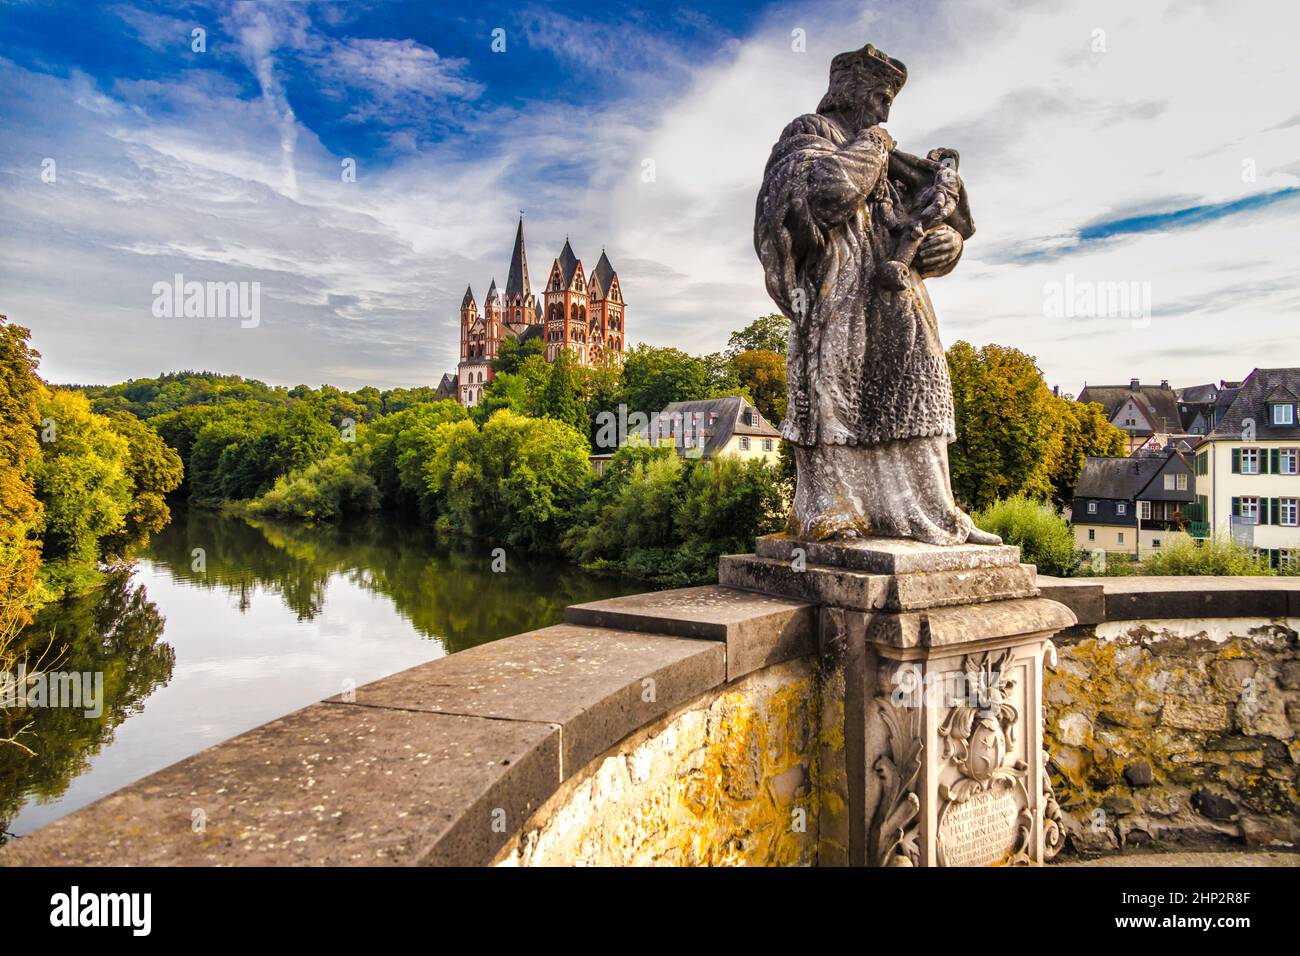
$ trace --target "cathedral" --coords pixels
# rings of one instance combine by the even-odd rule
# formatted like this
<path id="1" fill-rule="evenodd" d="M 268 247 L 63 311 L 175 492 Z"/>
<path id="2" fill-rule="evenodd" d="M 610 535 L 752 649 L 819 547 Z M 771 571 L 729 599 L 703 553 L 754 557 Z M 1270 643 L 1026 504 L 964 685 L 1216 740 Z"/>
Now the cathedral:
<path id="1" fill-rule="evenodd" d="M 503 293 L 493 277 L 480 311 L 471 287 L 467 288 L 460 307 L 460 359 L 456 374 L 445 376 L 438 392 L 453 395 L 467 408 L 476 405 L 485 386 L 494 379 L 491 363 L 505 338 L 513 338 L 521 343 L 535 337 L 541 340 L 544 358 L 551 363 L 565 349 L 576 363 L 587 366 L 621 363 L 625 344 L 625 307 L 618 276 L 604 251 L 589 277 L 566 239 L 559 256 L 554 260 L 540 296 L 531 289 L 521 215 Z"/>

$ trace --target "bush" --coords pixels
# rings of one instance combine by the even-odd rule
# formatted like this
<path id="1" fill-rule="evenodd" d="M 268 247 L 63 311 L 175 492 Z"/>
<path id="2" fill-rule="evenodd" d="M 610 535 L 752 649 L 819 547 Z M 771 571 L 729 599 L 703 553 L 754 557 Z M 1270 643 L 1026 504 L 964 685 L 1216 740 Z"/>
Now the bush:
<path id="1" fill-rule="evenodd" d="M 1199 542 L 1182 532 L 1171 536 L 1165 546 L 1144 558 L 1139 571 L 1144 575 L 1216 575 L 1223 576 L 1270 575 L 1274 574 L 1267 559 L 1226 535 L 1221 535 Z"/>
<path id="2" fill-rule="evenodd" d="M 358 467 L 363 460 L 361 455 L 336 452 L 324 459 L 277 479 L 273 487 L 249 507 L 252 513 L 310 521 L 334 519 L 346 514 L 376 510 L 379 505 L 379 495 L 375 483 L 367 473 Z"/>
<path id="3" fill-rule="evenodd" d="M 625 446 L 616 453 L 564 543 L 570 557 L 589 568 L 613 570 L 641 579 L 676 586 L 715 581 L 719 555 L 749 551 L 758 535 L 780 530 L 785 518 L 780 470 L 757 460 L 747 462 L 728 456 L 710 460 L 681 459 L 673 449 Z"/>
<path id="4" fill-rule="evenodd" d="M 1006 543 L 1021 547 L 1023 560 L 1036 565 L 1040 573 L 1048 575 L 1067 576 L 1073 573 L 1078 563 L 1071 527 L 1067 521 L 1048 504 L 1023 495 L 1019 495 L 997 501 L 972 516 L 977 526 L 984 530 L 1001 536 Z"/>

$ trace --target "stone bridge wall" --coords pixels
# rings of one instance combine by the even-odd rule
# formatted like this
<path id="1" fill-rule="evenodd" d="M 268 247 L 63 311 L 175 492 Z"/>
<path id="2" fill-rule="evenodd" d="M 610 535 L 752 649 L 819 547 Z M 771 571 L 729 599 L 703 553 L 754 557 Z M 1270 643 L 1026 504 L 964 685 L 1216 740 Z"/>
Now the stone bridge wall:
<path id="1" fill-rule="evenodd" d="M 794 865 L 844 861 L 848 837 L 844 806 L 837 806 L 844 740 L 821 739 L 824 701 L 843 701 L 843 688 L 826 687 L 817 664 L 817 608 L 812 604 L 718 586 L 633 596 L 569 609 L 565 624 L 497 641 L 384 678 L 347 697 L 323 701 L 192 756 L 0 850 L 0 865 L 43 864 L 733 864 Z M 1296 843 L 1300 588 L 1296 579 L 1130 579 L 1066 581 L 1039 578 L 1044 596 L 1068 605 L 1082 623 L 1058 636 L 1059 664 L 1046 683 L 1047 735 L 1059 795 L 1075 847 L 1094 850 L 1145 841 L 1231 841 L 1284 846 Z"/>

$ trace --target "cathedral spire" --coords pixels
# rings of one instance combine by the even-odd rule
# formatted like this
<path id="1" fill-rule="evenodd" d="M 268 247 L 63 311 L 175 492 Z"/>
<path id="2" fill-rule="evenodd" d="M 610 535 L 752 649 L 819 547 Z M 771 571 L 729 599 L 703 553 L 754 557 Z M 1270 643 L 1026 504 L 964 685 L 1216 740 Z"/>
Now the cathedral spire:
<path id="1" fill-rule="evenodd" d="M 505 291 L 505 297 L 508 303 L 513 304 L 518 296 L 521 299 L 528 299 L 531 295 L 531 291 L 527 266 L 524 240 L 523 217 L 521 211 Z"/>

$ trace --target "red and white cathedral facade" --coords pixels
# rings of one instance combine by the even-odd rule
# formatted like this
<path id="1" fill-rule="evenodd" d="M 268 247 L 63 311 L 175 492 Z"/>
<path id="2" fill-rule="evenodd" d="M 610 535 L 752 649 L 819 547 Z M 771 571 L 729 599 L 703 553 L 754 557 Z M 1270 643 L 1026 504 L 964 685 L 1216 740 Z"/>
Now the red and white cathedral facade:
<path id="1" fill-rule="evenodd" d="M 492 281 L 480 311 L 471 287 L 467 288 L 460 307 L 460 359 L 456 374 L 445 376 L 438 392 L 455 396 L 465 407 L 475 406 L 494 375 L 491 364 L 505 338 L 542 340 L 544 358 L 552 363 L 564 349 L 578 365 L 593 366 L 622 363 L 625 341 L 626 308 L 617 274 L 604 251 L 589 276 L 567 240 L 552 264 L 541 296 L 534 294 L 529 280 L 522 216 L 519 222 L 504 293 Z"/>

